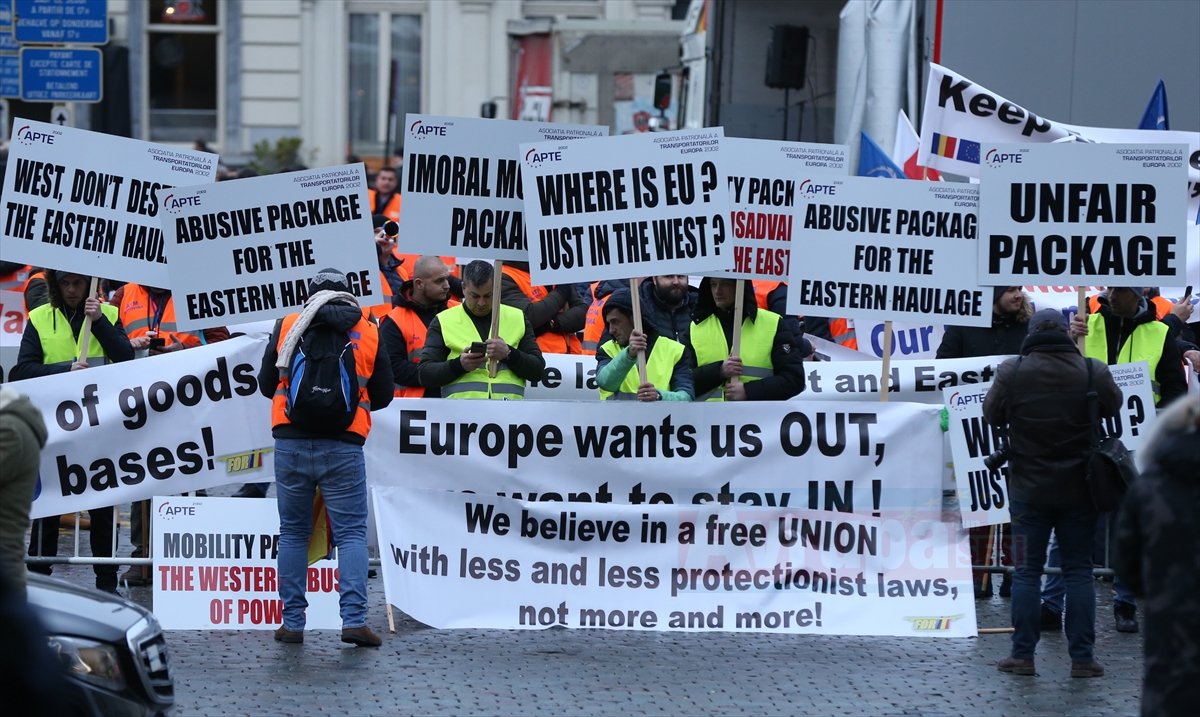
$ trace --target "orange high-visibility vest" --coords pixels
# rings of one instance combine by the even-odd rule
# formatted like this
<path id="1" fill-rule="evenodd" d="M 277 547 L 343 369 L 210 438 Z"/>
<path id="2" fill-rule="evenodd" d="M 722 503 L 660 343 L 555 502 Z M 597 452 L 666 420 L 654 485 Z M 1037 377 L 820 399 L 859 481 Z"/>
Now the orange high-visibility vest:
<path id="1" fill-rule="evenodd" d="M 833 318 L 829 320 L 831 336 L 834 342 L 851 349 L 858 350 L 858 345 L 855 331 L 849 319 L 843 318 Z"/>
<path id="2" fill-rule="evenodd" d="M 372 214 L 381 214 L 398 223 L 400 220 L 401 204 L 402 202 L 401 195 L 397 190 L 392 196 L 387 205 L 379 211 L 373 211 Z M 374 209 L 376 201 L 376 190 L 372 189 L 368 189 L 369 206 Z"/>
<path id="3" fill-rule="evenodd" d="M 583 332 L 582 349 L 587 352 L 595 352 L 599 347 L 599 342 L 605 330 L 605 324 L 603 308 L 611 294 L 601 298 L 594 297 L 601 281 L 591 283 L 591 291 L 593 299 L 588 309 L 585 320 L 585 326 Z"/>
<path id="4" fill-rule="evenodd" d="M 579 354 L 583 352 L 583 347 L 581 342 L 575 334 L 563 334 L 552 332 L 546 332 L 536 337 L 537 342 L 543 353 L 574 354 Z M 528 272 L 508 266 L 502 266 L 503 274 L 509 276 L 532 302 L 539 302 L 548 296 L 549 292 L 544 286 L 532 284 L 530 276 Z"/>
<path id="5" fill-rule="evenodd" d="M 0 276 L 0 290 L 10 290 L 14 291 L 21 290 L 23 291 L 29 280 L 32 268 L 28 264 L 8 274 Z"/>
<path id="6" fill-rule="evenodd" d="M 416 312 L 407 307 L 399 306 L 392 309 L 387 315 L 393 321 L 404 338 L 408 354 L 408 360 L 413 363 L 420 363 L 420 353 L 426 343 L 428 327 Z M 405 398 L 423 398 L 426 390 L 422 387 L 405 386 L 398 383 L 395 386 L 394 396 Z M 447 308 L 460 305 L 456 299 L 451 298 L 448 302 Z"/>
<path id="7" fill-rule="evenodd" d="M 1170 300 L 1160 295 L 1147 300 L 1153 305 L 1156 315 L 1156 319 L 1161 320 L 1170 312 L 1174 305 Z M 1088 311 L 1089 315 L 1099 313 L 1100 309 L 1099 295 L 1092 295 L 1088 301 Z"/>
<path id="8" fill-rule="evenodd" d="M 127 282 L 124 286 L 119 312 L 120 320 L 128 337 L 132 339 L 145 335 L 150 331 L 156 331 L 156 337 L 164 339 L 167 345 L 178 341 L 188 348 L 196 347 L 204 343 L 200 335 L 181 331 L 176 328 L 176 319 L 173 298 L 168 295 L 165 307 L 156 304 L 149 291 L 139 284 Z"/>
<path id="9" fill-rule="evenodd" d="M 360 318 L 348 333 L 352 343 L 358 391 L 358 403 L 353 421 L 347 430 L 360 436 L 365 440 L 369 433 L 371 425 L 370 402 L 367 385 L 373 369 L 379 347 L 378 327 L 365 318 Z M 279 382 L 272 400 L 272 427 L 291 424 L 286 412 L 288 391 L 290 383 L 290 368 L 280 369 Z M 299 316 L 299 312 L 287 316 L 283 319 L 277 345 L 277 351 L 282 350 L 287 334 Z"/>

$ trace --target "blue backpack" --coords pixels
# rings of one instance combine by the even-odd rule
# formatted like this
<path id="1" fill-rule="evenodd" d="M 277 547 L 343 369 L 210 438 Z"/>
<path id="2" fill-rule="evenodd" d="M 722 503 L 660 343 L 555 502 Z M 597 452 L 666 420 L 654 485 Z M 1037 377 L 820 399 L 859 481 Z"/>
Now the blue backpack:
<path id="1" fill-rule="evenodd" d="M 335 435 L 346 431 L 353 422 L 358 405 L 358 390 L 353 345 L 348 333 L 322 323 L 310 325 L 304 332 L 291 360 L 285 412 L 290 422 L 303 429 L 317 433 Z"/>

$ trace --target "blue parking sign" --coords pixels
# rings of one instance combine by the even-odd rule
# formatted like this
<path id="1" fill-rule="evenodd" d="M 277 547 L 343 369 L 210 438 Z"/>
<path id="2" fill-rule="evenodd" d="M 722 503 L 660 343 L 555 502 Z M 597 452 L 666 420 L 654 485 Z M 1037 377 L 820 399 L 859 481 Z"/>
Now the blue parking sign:
<path id="1" fill-rule="evenodd" d="M 15 36 L 17 41 L 23 43 L 64 44 L 106 44 L 108 36 L 107 0 L 14 0 L 15 24 Z"/>
<path id="2" fill-rule="evenodd" d="M 80 48 L 72 49 L 23 47 L 20 51 L 20 98 L 25 101 L 56 102 L 99 102 L 102 98 L 102 61 L 101 50 L 94 48 Z"/>

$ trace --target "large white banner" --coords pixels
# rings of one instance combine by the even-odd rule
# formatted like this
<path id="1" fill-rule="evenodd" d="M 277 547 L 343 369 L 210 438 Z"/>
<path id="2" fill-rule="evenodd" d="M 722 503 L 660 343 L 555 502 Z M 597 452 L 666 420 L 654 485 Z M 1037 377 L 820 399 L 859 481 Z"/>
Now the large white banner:
<path id="1" fill-rule="evenodd" d="M 845 174 L 847 170 L 847 146 L 841 145 L 813 144 L 727 137 L 723 140 L 722 159 L 728 182 L 730 210 L 729 235 L 734 254 L 733 268 L 727 274 L 738 278 L 787 281 L 791 246 L 796 234 L 795 218 L 798 178 L 816 169 Z"/>
<path id="2" fill-rule="evenodd" d="M 1186 194 L 1181 190 L 1186 178 L 1186 154 L 1184 145 L 1069 144 L 985 145 L 981 170 L 979 218 L 982 236 L 978 259 L 980 281 L 987 284 L 1008 285 L 1045 281 L 1112 286 L 1151 286 L 1184 284 L 1187 247 Z"/>
<path id="3" fill-rule="evenodd" d="M 162 229 L 167 240 L 171 282 L 179 328 L 199 329 L 282 317 L 297 310 L 307 298 L 308 281 L 323 268 L 335 268 L 346 274 L 351 290 L 364 306 L 384 303 L 362 163 L 229 181 L 203 186 L 160 191 Z"/>
<path id="4" fill-rule="evenodd" d="M 275 629 L 282 624 L 282 603 L 278 590 L 277 564 L 279 533 L 277 501 L 230 498 L 155 497 L 152 504 L 152 577 L 154 614 L 165 629 L 213 629 L 258 630 Z M 306 568 L 306 629 L 340 629 L 339 575 L 336 560 L 321 560 Z"/>
<path id="5" fill-rule="evenodd" d="M 603 126 L 407 114 L 405 172 L 399 243 L 405 252 L 422 254 L 520 261 L 528 261 L 523 213 L 520 145 L 527 142 L 560 141 L 608 136 L 608 128 Z"/>
<path id="6" fill-rule="evenodd" d="M 931 63 L 922 118 L 921 144 L 918 162 L 923 166 L 970 177 L 980 177 L 982 145 L 1004 143 L 1050 143 L 1077 138 L 1082 141 L 1100 143 L 1187 144 L 1188 181 L 1200 183 L 1200 132 L 1101 128 L 1069 125 L 1041 117 L 958 74 L 942 66 Z"/>
<path id="7" fill-rule="evenodd" d="M 156 192 L 162 189 L 214 181 L 218 157 L 214 154 L 167 147 L 127 138 L 18 118 L 14 120 L 3 190 L 3 231 L 0 235 L 0 253 L 5 260 L 164 287 L 169 285 L 163 234 L 159 225 Z"/>
<path id="8" fill-rule="evenodd" d="M 707 274 L 733 267 L 733 250 L 727 240 L 728 194 L 723 159 L 723 128 L 602 137 L 567 143 L 547 142 L 521 145 L 526 227 L 530 238 L 529 257 L 531 275 L 536 283 L 549 284 L 668 274 Z"/>
<path id="9" fill-rule="evenodd" d="M 12 388 L 28 395 L 41 410 L 50 435 L 41 453 L 40 471 L 30 517 L 44 517 L 256 479 L 262 475 L 273 475 L 273 441 L 270 430 L 270 402 L 260 395 L 257 380 L 266 338 L 243 337 L 173 353 L 16 382 Z"/>
<path id="10" fill-rule="evenodd" d="M 976 215 L 978 191 L 973 185 L 918 182 L 879 182 L 872 178 L 812 174 L 802 180 L 798 189 L 802 203 L 797 206 L 797 237 L 794 250 L 805 259 L 791 264 L 787 310 L 791 313 L 887 320 L 927 320 L 932 317 L 949 323 L 977 326 L 991 326 L 991 291 L 980 288 L 976 279 Z"/>
<path id="11" fill-rule="evenodd" d="M 694 506 L 537 502 L 445 491 L 390 486 L 373 488 L 385 587 L 389 601 L 423 623 L 442 628 L 595 628 L 666 631 L 711 631 L 966 637 L 976 633 L 967 551 L 958 529 L 933 517 L 912 520 L 828 511 L 712 505 Z"/>

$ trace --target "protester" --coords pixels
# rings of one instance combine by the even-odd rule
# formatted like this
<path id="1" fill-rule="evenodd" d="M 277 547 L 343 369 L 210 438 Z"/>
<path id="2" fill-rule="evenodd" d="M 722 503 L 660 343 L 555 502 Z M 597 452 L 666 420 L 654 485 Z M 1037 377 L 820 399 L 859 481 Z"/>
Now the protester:
<path id="1" fill-rule="evenodd" d="M 117 306 L 102 303 L 96 296 L 88 296 L 90 278 L 77 273 L 45 270 L 49 302 L 29 311 L 16 363 L 11 373 L 12 381 L 85 369 L 109 361 L 118 362 L 133 359 L 133 349 L 124 331 Z M 114 556 L 113 506 L 90 509 L 90 539 L 93 556 L 98 557 Z M 46 557 L 58 556 L 59 520 L 56 516 L 33 521 L 28 555 Z M 96 588 L 113 593 L 117 591 L 117 565 L 95 564 Z M 91 337 L 81 360 L 79 338 L 86 317 L 90 319 Z M 52 574 L 50 564 L 33 564 L 29 569 L 45 574 Z"/>
<path id="2" fill-rule="evenodd" d="M 994 287 L 991 325 L 986 327 L 947 325 L 936 353 L 936 359 L 948 359 L 987 356 L 1018 355 L 1028 332 L 1028 321 L 1033 312 L 1032 305 L 1020 286 Z M 1002 560 L 1007 564 L 1011 563 L 1012 541 L 1011 527 L 1006 525 L 997 529 L 987 526 L 968 529 L 972 565 L 989 565 L 989 536 L 998 536 L 1001 547 Z M 989 599 L 993 593 L 990 574 L 978 569 L 972 573 L 975 599 Z M 1011 597 L 1011 574 L 1005 572 L 999 591 L 1001 597 Z M 1060 596 L 1057 612 L 1060 616 L 1062 608 Z"/>
<path id="3" fill-rule="evenodd" d="M 424 347 L 429 325 L 437 314 L 459 303 L 450 298 L 449 269 L 438 256 L 420 256 L 413 269 L 413 278 L 403 284 L 400 291 L 393 298 L 394 308 L 380 321 L 379 332 L 391 364 L 396 397 L 437 397 L 441 393 L 428 390 L 421 385 L 419 374 L 420 353 Z"/>
<path id="4" fill-rule="evenodd" d="M 696 367 L 693 372 L 697 400 L 713 401 L 770 400 L 785 400 L 803 392 L 805 385 L 803 359 L 791 333 L 778 314 L 757 307 L 752 284 L 743 282 L 744 301 L 740 352 L 736 355 L 731 353 L 737 281 L 706 277 L 701 281 L 698 302 L 690 332 L 690 346 L 696 358 Z"/>
<path id="5" fill-rule="evenodd" d="M 26 589 L 26 570 L 23 554 L 23 542 L 29 519 L 38 474 L 40 449 L 45 445 L 48 433 L 40 411 L 28 398 L 7 386 L 0 386 L 0 466 L 4 466 L 0 473 L 0 592 L 17 594 L 23 597 Z"/>
<path id="6" fill-rule="evenodd" d="M 1012 521 L 1015 571 L 1011 608 L 1014 631 L 1010 656 L 998 662 L 999 671 L 1022 675 L 1036 675 L 1034 655 L 1040 636 L 1040 583 L 1051 529 L 1058 536 L 1067 591 L 1065 628 L 1073 677 L 1100 677 L 1105 669 L 1094 659 L 1095 623 L 1095 590 L 1092 577 L 1092 545 L 1097 516 L 1084 478 L 1093 427 L 1086 395 L 1090 387 L 1098 394 L 1098 412 L 1103 418 L 1117 415 L 1123 397 L 1104 362 L 1082 357 L 1067 334 L 1067 323 L 1060 310 L 1048 309 L 1037 312 L 1029 322 L 1029 332 L 1018 357 L 1003 362 L 982 406 L 985 420 L 1008 435 L 1008 484 Z"/>
<path id="7" fill-rule="evenodd" d="M 273 637 L 283 643 L 303 643 L 307 603 L 306 594 L 309 539 L 311 535 L 315 489 L 321 489 L 338 553 L 339 604 L 342 623 L 341 641 L 363 647 L 378 647 L 382 640 L 366 625 L 368 556 L 366 535 L 367 511 L 366 473 L 362 447 L 372 426 L 370 412 L 386 407 L 392 400 L 391 368 L 385 352 L 380 349 L 377 327 L 363 316 L 345 275 L 335 269 L 322 269 L 309 283 L 309 296 L 302 311 L 277 321 L 266 347 L 258 377 L 260 392 L 272 400 L 272 434 L 275 439 L 275 472 L 280 529 L 278 560 L 279 595 L 283 603 L 283 621 Z M 321 336 L 344 334 L 352 350 L 355 375 L 349 385 L 357 387 L 357 395 L 347 397 L 352 418 L 345 430 L 330 430 L 330 421 L 292 420 L 303 394 L 292 401 L 293 358 L 319 331 Z M 319 375 L 317 367 L 308 366 L 306 376 Z M 304 358 L 317 361 L 317 352 Z"/>
<path id="8" fill-rule="evenodd" d="M 604 308 L 604 319 L 613 338 L 596 350 L 597 363 L 596 378 L 602 400 L 677 401 L 691 401 L 694 397 L 690 358 L 684 345 L 674 340 L 659 336 L 653 326 L 643 321 L 643 331 L 635 330 L 631 292 L 625 288 L 608 295 Z M 646 383 L 641 383 L 638 368 L 638 354 L 646 354 Z"/>
<path id="9" fill-rule="evenodd" d="M 175 303 L 169 289 L 129 282 L 115 291 L 110 302 L 119 307 L 120 318 L 137 358 L 156 356 L 228 339 L 228 331 L 223 327 L 216 327 L 196 332 L 179 331 L 176 324 Z M 130 558 L 144 558 L 149 556 L 146 537 L 149 531 L 149 500 L 133 502 L 130 512 L 130 534 L 133 547 Z M 149 566 L 131 566 L 120 576 L 120 580 L 131 586 L 147 586 L 151 583 Z"/>
<path id="10" fill-rule="evenodd" d="M 581 354 L 583 349 L 578 333 L 584 328 L 588 306 L 577 294 L 572 284 L 566 283 L 547 287 L 533 284 L 528 269 L 528 262 L 505 262 L 502 268 L 501 289 L 501 303 L 522 310 L 528 318 L 542 353 Z"/>
<path id="11" fill-rule="evenodd" d="M 494 272 L 491 263 L 477 260 L 467 265 L 463 272 L 464 302 L 438 314 L 429 325 L 419 371 L 420 384 L 427 389 L 440 389 L 443 398 L 476 398 L 506 400 L 523 398 L 527 382 L 541 379 L 545 366 L 545 360 L 538 346 L 528 316 L 512 306 L 499 305 L 498 336 L 490 337 Z M 497 361 L 496 376 L 489 376 L 488 360 Z"/>
<path id="12" fill-rule="evenodd" d="M 368 197 L 371 214 L 376 215 L 383 215 L 395 222 L 400 222 L 401 200 L 398 184 L 398 177 L 395 167 L 383 166 L 375 175 L 373 188 L 368 189 Z"/>
<path id="13" fill-rule="evenodd" d="M 1154 309 L 1137 287 L 1108 287 L 1108 291 L 1098 299 L 1100 311 L 1085 318 L 1077 315 L 1072 319 L 1071 332 L 1074 337 L 1085 336 L 1084 354 L 1111 365 L 1144 361 L 1148 363 L 1156 409 L 1162 409 L 1186 393 L 1186 379 L 1176 330 L 1167 322 L 1158 320 Z M 1119 632 L 1134 633 L 1139 630 L 1135 599 L 1119 576 L 1113 581 L 1114 628 Z M 1105 515 L 1101 526 L 1110 532 L 1110 548 L 1115 512 Z"/>
<path id="14" fill-rule="evenodd" d="M 1143 682 L 1141 713 L 1144 717 L 1164 717 L 1192 715 L 1200 704 L 1200 605 L 1195 598 L 1200 591 L 1200 490 L 1200 402 L 1179 400 L 1159 416 L 1139 453 L 1143 471 L 1124 498 L 1118 522 L 1114 556 L 1116 570 L 1133 594 L 1143 598 L 1145 624 Z"/>

